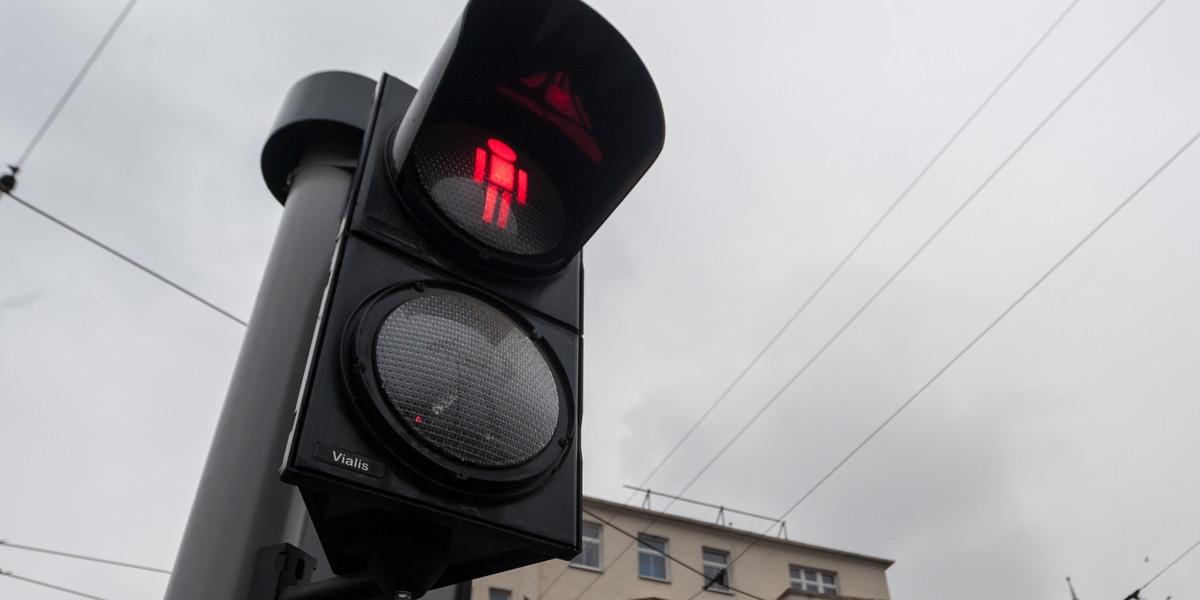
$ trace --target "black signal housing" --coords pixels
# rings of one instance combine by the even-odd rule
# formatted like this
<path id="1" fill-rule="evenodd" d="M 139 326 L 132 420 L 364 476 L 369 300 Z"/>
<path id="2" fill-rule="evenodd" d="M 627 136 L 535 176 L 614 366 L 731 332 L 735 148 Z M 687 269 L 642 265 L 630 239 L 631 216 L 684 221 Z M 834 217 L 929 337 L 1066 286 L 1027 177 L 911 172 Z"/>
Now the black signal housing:
<path id="1" fill-rule="evenodd" d="M 662 147 L 665 128 L 658 94 L 642 61 L 616 30 L 580 0 L 470 0 L 419 90 L 385 74 L 374 92 L 345 218 L 332 263 L 280 478 L 299 487 L 334 573 L 370 573 L 385 592 L 406 591 L 419 597 L 426 590 L 549 559 L 574 557 L 580 545 L 583 289 L 581 249 L 652 164 Z"/>

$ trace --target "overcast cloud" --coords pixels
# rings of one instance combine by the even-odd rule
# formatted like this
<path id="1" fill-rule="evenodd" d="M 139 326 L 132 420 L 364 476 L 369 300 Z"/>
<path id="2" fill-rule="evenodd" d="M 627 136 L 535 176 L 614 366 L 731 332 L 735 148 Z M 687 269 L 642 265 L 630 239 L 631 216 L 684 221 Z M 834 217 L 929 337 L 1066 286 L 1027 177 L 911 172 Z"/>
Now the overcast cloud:
<path id="1" fill-rule="evenodd" d="M 669 134 L 662 157 L 586 248 L 585 492 L 621 501 L 746 366 L 1070 3 L 1066 0 L 957 1 L 763 0 L 748 2 L 597 0 L 590 3 L 625 34 L 653 73 L 664 102 Z M 896 560 L 888 575 L 894 599 L 1070 598 L 1064 578 L 1071 575 L 1081 600 L 1125 597 L 1199 539 L 1200 307 L 1200 147 L 1177 160 L 840 471 L 787 518 L 790 538 Z M 17 195 L 247 319 L 281 211 L 260 180 L 259 154 L 287 88 L 311 72 L 334 69 L 419 82 L 463 4 L 444 1 L 142 0 L 20 172 Z M 987 186 L 959 216 L 686 493 L 690 497 L 757 513 L 781 515 L 1200 130 L 1200 2 L 1168 1 Z M 244 328 L 3 197 L 0 215 L 0 540 L 166 568 L 172 565 Z M 678 492 L 993 172 L 1157 1 L 1082 0 L 808 309 L 649 484 L 656 490 Z M 1 0 L 0 162 L 14 162 L 125 3 L 121 0 Z M 161 598 L 166 576 L 0 548 L 0 569 L 113 600 Z M 1200 554 L 1192 554 L 1145 590 L 1146 600 L 1200 598 Z M 62 599 L 63 593 L 0 577 L 0 598 Z M 764 524 L 735 518 L 734 525 L 759 530 Z"/>

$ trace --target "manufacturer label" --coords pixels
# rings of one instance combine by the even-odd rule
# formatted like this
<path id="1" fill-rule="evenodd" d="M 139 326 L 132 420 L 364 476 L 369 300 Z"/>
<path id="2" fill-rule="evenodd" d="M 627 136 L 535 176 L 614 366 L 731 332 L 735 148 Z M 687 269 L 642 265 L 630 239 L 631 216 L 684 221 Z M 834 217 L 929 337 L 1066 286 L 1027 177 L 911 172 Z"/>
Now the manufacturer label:
<path id="1" fill-rule="evenodd" d="M 322 462 L 340 467 L 350 471 L 381 479 L 383 472 L 383 463 L 378 460 L 321 443 L 317 443 L 314 458 Z"/>

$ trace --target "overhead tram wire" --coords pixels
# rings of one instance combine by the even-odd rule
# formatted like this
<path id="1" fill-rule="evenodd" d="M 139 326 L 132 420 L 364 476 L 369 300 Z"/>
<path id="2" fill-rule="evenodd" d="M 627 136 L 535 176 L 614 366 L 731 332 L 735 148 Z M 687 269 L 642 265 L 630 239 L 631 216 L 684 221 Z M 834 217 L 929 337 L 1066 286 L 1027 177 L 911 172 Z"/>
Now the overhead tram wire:
<path id="1" fill-rule="evenodd" d="M 1189 554 L 1198 547 L 1200 547 L 1200 540 L 1199 540 L 1189 548 L 1182 554 L 1155 575 L 1148 581 L 1128 596 L 1131 598 L 1138 598 L 1141 591 L 1150 585 L 1174 566 L 1185 558 Z"/>
<path id="2" fill-rule="evenodd" d="M 617 526 L 610 521 L 599 516 L 585 508 L 582 512 L 601 522 L 608 527 L 635 541 L 637 540 L 636 534 L 627 531 Z M 699 570 L 676 558 L 669 553 L 665 552 L 657 552 L 665 558 L 691 572 L 699 575 L 703 578 L 707 579 L 702 570 Z M 763 598 L 736 588 L 732 586 L 726 586 L 730 590 L 748 597 L 754 600 L 764 600 Z"/>
<path id="3" fill-rule="evenodd" d="M 15 195 L 10 191 L 5 193 L 19 204 L 71 232 L 161 281 L 235 322 L 243 326 L 247 326 L 246 322 L 169 279 L 164 276 L 64 222 Z"/>
<path id="4" fill-rule="evenodd" d="M 677 495 L 682 495 L 704 475 L 712 466 L 808 369 L 892 284 L 988 186 L 1061 110 L 1161 7 L 1167 0 L 1160 0 L 1066 96 L 1000 164 L 950 215 L 884 283 L 760 409 L 700 471 Z"/>
<path id="5" fill-rule="evenodd" d="M 6 571 L 0 570 L 0 576 L 6 576 L 18 580 L 48 588 L 86 598 L 94 600 L 107 600 L 100 597 L 91 595 L 71 589 L 16 575 L 10 571 Z"/>
<path id="6" fill-rule="evenodd" d="M 649 473 L 637 487 L 645 488 L 649 482 L 661 469 L 772 347 L 865 244 L 899 205 L 924 178 L 933 167 L 1012 79 L 1075 8 L 1081 0 L 1072 0 L 1034 43 L 926 164 L 908 185 L 876 220 L 844 257 L 765 345 Z M 565 566 L 563 570 L 546 588 L 543 593 L 552 588 L 570 568 Z M 613 560 L 619 559 L 634 545 L 631 541 Z M 681 495 L 694 484 L 694 480 L 676 495 Z M 634 492 L 623 504 L 627 505 L 638 493 Z M 664 508 L 663 513 L 673 505 L 673 500 Z M 768 406 L 778 398 L 778 394 L 768 402 Z M 890 285 L 890 280 L 876 296 Z M 710 467 L 711 463 L 701 471 L 701 475 Z M 791 385 L 794 378 L 783 389 Z M 759 417 L 755 416 L 751 423 Z"/>
<path id="7" fill-rule="evenodd" d="M 917 250 L 868 300 L 834 335 L 803 367 L 768 401 L 702 469 L 677 495 L 681 495 L 689 489 L 722 456 L 769 407 L 800 377 L 816 359 L 820 357 L 829 346 L 891 285 L 907 268 L 941 233 L 995 178 L 1028 144 L 1094 76 L 1141 28 L 1161 7 L 1167 0 L 1159 0 L 1134 26 L 1101 60 L 1064 98 L 1013 151 L 950 216 Z M 927 387 L 932 384 L 932 380 L 907 402 L 857 448 L 817 484 L 817 488 L 856 453 L 892 420 Z M 805 498 L 813 492 L 815 488 L 807 494 L 778 520 L 784 521 L 790 513 Z M 971 347 L 969 345 L 960 355 L 955 357 L 952 362 L 948 365 L 934 377 L 934 381 L 963 354 Z M 1169 160 L 1163 169 L 1172 162 L 1195 141 L 1194 137 L 1183 149 Z M 756 539 L 756 543 L 767 536 L 770 531 L 770 527 Z M 633 544 L 633 542 L 624 548 L 617 558 L 624 554 Z M 1159 169 L 1147 183 L 1157 176 L 1162 169 Z M 753 544 L 742 551 L 741 556 L 753 546 Z M 990 331 L 993 323 L 980 337 Z M 574 599 L 578 600 L 582 597 L 582 593 Z M 1084 241 L 1096 232 L 1093 231 Z M 1107 223 L 1107 218 L 1100 226 Z M 970 344 L 973 346 L 978 338 Z M 1040 285 L 1041 279 L 1035 286 Z M 1023 300 L 1024 295 L 1017 301 Z M 1135 195 L 1143 188 L 1139 188 Z M 594 584 L 600 577 L 592 582 Z M 1069 8 L 1074 7 L 1074 2 Z M 1132 195 L 1126 202 L 1132 199 Z M 1060 22 L 1056 20 L 1055 25 Z M 1052 270 L 1057 269 L 1057 265 Z"/>
<path id="8" fill-rule="evenodd" d="M 70 553 L 16 544 L 4 540 L 0 540 L 0 547 L 4 547 L 48 554 L 112 565 L 155 572 L 170 575 L 171 571 L 163 569 L 129 563 Z"/>
<path id="9" fill-rule="evenodd" d="M 771 522 L 777 526 L 782 523 L 772 517 L 735 509 L 721 505 L 709 503 L 646 489 L 625 485 L 624 487 L 631 489 L 637 492 L 644 492 L 647 496 L 652 495 L 659 496 L 695 505 L 718 509 L 718 515 L 722 515 L 725 513 L 737 514 Z"/>
<path id="10" fill-rule="evenodd" d="M 741 437 L 825 352 L 892 284 L 988 186 L 1061 110 L 1163 5 L 1166 0 L 1160 0 L 1148 12 L 1055 107 L 1031 132 L 951 214 L 850 318 L 817 351 L 739 430 L 676 495 L 682 495 L 694 485 Z"/>
<path id="11" fill-rule="evenodd" d="M 783 521 L 894 420 L 993 329 L 1105 226 L 1162 173 L 1168 168 L 1200 138 L 1199 130 L 1160 167 L 1116 207 L 989 324 L 947 363 L 901 405 L 782 514 L 778 519 Z M 770 532 L 769 527 L 728 563 L 729 568 L 756 544 L 767 537 Z M 1191 549 L 1148 582 L 1143 589 L 1199 545 L 1198 541 Z M 688 600 L 694 600 L 695 595 Z"/>
<path id="12" fill-rule="evenodd" d="M 75 77 L 27 146 L 16 163 L 10 165 L 14 173 L 22 167 L 49 128 L 104 50 L 138 0 L 129 0 L 100 41 L 79 72 Z"/>
<path id="13" fill-rule="evenodd" d="M 1030 48 L 921 170 L 902 192 L 876 220 L 851 249 L 757 354 L 651 471 L 637 487 L 645 488 L 648 483 L 683 444 L 724 400 L 749 372 L 841 271 L 915 187 L 920 183 L 932 168 L 1009 82 L 1050 35 L 1073 10 L 1081 0 L 1073 0 Z"/>

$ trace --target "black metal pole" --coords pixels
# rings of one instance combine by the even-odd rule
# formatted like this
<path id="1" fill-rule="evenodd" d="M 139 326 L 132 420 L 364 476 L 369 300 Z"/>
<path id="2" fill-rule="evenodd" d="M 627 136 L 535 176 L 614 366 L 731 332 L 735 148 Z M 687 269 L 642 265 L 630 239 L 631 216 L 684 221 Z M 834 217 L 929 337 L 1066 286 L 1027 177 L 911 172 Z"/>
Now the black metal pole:
<path id="1" fill-rule="evenodd" d="M 311 530 L 304 507 L 296 489 L 279 481 L 278 470 L 292 425 L 297 397 L 346 204 L 374 92 L 375 81 L 352 73 L 318 73 L 299 82 L 290 92 L 264 151 L 262 168 L 269 188 L 285 207 L 165 596 L 166 600 L 241 600 L 247 597 L 259 548 L 281 543 L 291 543 L 324 562 L 324 555 Z"/>

